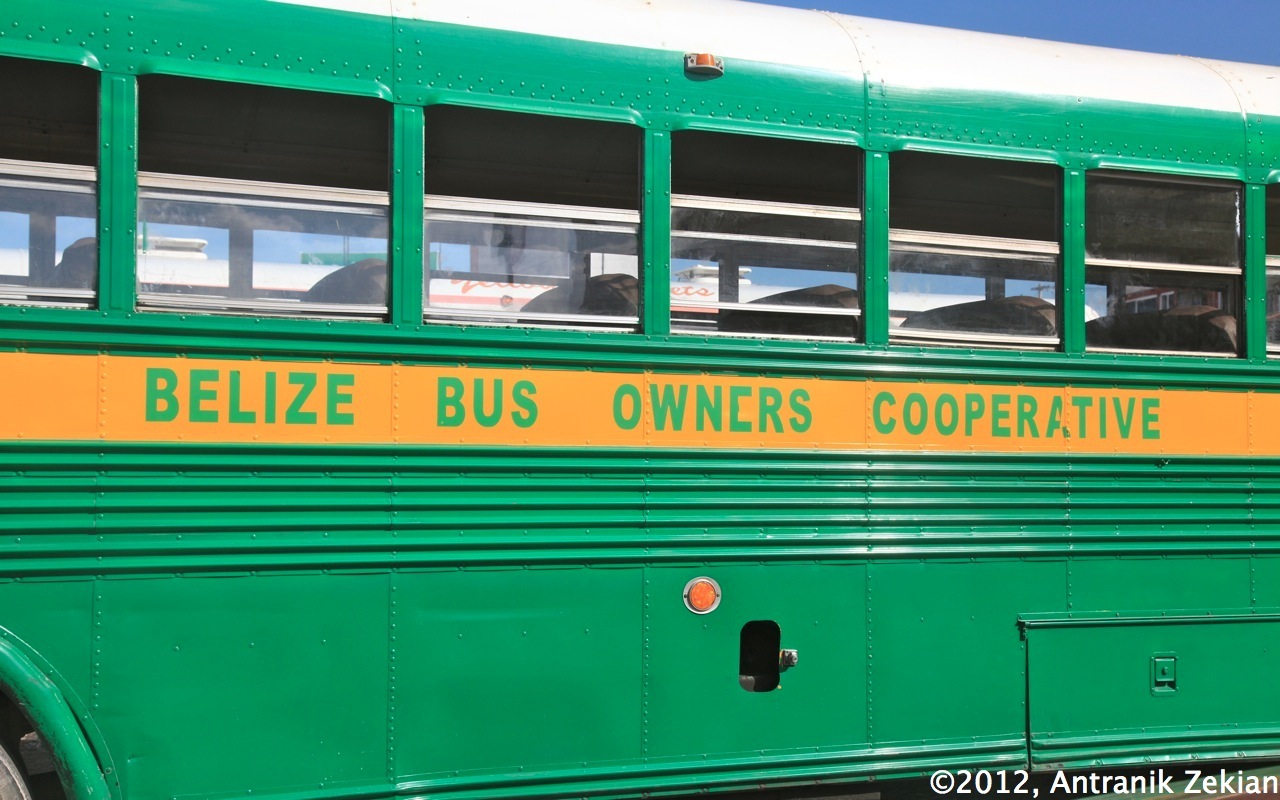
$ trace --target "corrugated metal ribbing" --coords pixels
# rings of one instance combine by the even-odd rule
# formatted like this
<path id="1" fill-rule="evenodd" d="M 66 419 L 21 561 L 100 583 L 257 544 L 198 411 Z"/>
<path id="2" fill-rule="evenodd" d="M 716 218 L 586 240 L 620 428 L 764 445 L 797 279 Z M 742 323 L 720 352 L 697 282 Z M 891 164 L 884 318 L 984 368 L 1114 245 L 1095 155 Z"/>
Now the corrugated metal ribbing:
<path id="1" fill-rule="evenodd" d="M 579 563 L 686 558 L 863 558 L 941 555 L 1196 552 L 1280 549 L 1280 469 L 1241 461 L 1160 463 L 1148 460 L 1096 458 L 1067 465 L 1053 459 L 884 457 L 872 462 L 848 457 L 747 454 L 686 455 L 515 450 L 501 452 L 338 450 L 215 448 L 123 448 L 97 453 L 88 448 L 63 448 L 63 462 L 21 472 L 23 490 L 0 494 L 0 551 L 12 556 L 6 571 L 254 568 L 329 565 L 555 561 Z M 4 460 L 30 463 L 24 447 L 8 447 Z"/>

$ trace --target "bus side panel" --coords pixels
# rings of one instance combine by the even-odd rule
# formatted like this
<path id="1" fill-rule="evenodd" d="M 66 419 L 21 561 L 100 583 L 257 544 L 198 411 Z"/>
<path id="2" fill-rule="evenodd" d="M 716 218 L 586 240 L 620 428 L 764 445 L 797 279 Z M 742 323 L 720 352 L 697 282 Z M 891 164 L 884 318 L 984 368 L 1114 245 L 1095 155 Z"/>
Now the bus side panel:
<path id="1" fill-rule="evenodd" d="M 1274 645 L 1280 637 L 1280 614 L 1222 618 L 1203 612 L 1176 624 L 1158 615 L 1142 618 L 1105 616 L 1092 620 L 1069 619 L 1028 630 L 1029 661 L 1030 739 L 1033 765 L 1081 768 L 1099 763 L 1147 763 L 1153 759 L 1228 758 L 1244 755 L 1273 757 L 1280 745 L 1280 691 L 1273 677 L 1280 671 L 1280 654 Z"/>
<path id="2" fill-rule="evenodd" d="M 82 702 L 88 698 L 90 690 L 91 640 L 90 622 L 94 584 L 92 579 L 59 578 L 49 579 L 0 580 L 0 626 L 19 638 L 55 670 L 67 688 L 76 693 Z"/>
<path id="3" fill-rule="evenodd" d="M 1251 606 L 1251 559 L 1247 556 L 1181 556 L 1146 555 L 1079 559 L 1072 562 L 1070 576 L 1072 611 L 1118 611 L 1200 609 L 1243 609 Z"/>
<path id="4" fill-rule="evenodd" d="M 1143 763 L 1143 759 L 1178 759 L 1269 755 L 1280 747 L 1280 725 L 1273 677 L 1280 663 L 1274 645 L 1280 626 L 1273 579 L 1275 559 L 1233 555 L 1129 555 L 1073 559 L 1070 565 L 1071 615 L 1033 615 L 1027 620 L 1029 728 L 1032 762 L 1038 766 L 1090 766 L 1099 763 Z"/>
<path id="5" fill-rule="evenodd" d="M 591 762 L 636 760 L 640 755 L 641 625 L 642 569 L 635 567 L 550 566 L 546 567 L 478 567 L 396 573 L 393 597 L 395 647 L 393 713 L 395 720 L 395 770 L 400 779 L 429 775 L 580 769 Z"/>
<path id="6" fill-rule="evenodd" d="M 918 744 L 960 739 L 1025 741 L 1025 652 L 1018 625 L 1020 612 L 1063 610 L 1067 601 L 1066 565 L 1063 561 L 1011 560 L 965 561 L 878 562 L 870 569 L 869 615 L 874 657 L 871 662 L 871 736 L 876 746 L 909 742 Z"/>
<path id="7" fill-rule="evenodd" d="M 812 563 L 774 563 L 652 566 L 647 572 L 646 603 L 646 754 L 654 757 L 701 758 L 705 754 L 746 754 L 756 757 L 801 749 L 811 754 L 818 748 L 865 751 L 867 704 L 866 568 L 865 564 Z M 799 663 L 779 675 L 776 689 L 752 692 L 742 685 L 743 647 L 752 648 L 750 623 L 776 623 L 780 649 L 796 650 Z M 721 605 L 706 615 L 693 614 L 683 603 L 684 586 L 700 575 L 715 579 L 721 588 Z"/>
<path id="8" fill-rule="evenodd" d="M 310 788 L 376 783 L 385 781 L 389 579 L 386 574 L 312 573 L 103 579 L 99 583 L 100 636 L 93 701 L 129 797 L 204 795 L 290 787 Z"/>
<path id="9" fill-rule="evenodd" d="M 1261 607 L 1272 608 L 1280 608 L 1280 556 L 1256 556 L 1252 562 L 1253 568 L 1252 583 L 1257 605 Z"/>

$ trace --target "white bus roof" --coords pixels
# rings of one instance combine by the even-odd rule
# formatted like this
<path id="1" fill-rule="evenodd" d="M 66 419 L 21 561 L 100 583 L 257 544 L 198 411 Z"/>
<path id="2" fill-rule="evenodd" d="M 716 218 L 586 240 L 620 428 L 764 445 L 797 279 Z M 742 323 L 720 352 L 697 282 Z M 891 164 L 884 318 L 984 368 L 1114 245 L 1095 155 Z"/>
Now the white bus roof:
<path id="1" fill-rule="evenodd" d="M 891 86 L 1098 99 L 1128 103 L 1174 106 L 1224 112 L 1280 115 L 1280 68 L 1128 51 L 786 8 L 733 0 L 519 0 L 275 0 L 290 3 L 406 19 L 423 20 L 675 52 L 709 52 L 727 59 L 745 59 L 850 75 Z"/>

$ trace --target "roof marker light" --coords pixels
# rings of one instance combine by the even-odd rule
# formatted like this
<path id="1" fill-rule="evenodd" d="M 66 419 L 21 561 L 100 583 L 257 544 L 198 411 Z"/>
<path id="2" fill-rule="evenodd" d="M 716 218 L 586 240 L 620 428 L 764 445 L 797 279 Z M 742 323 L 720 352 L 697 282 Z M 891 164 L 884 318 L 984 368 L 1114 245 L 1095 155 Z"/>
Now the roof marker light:
<path id="1" fill-rule="evenodd" d="M 723 59 L 709 53 L 686 53 L 684 59 L 686 74 L 714 77 L 721 77 L 725 71 Z"/>
<path id="2" fill-rule="evenodd" d="M 717 582 L 708 577 L 698 577 L 689 581 L 685 586 L 683 596 L 686 607 L 695 614 L 705 614 L 709 613 L 717 608 L 721 599 L 721 590 Z"/>

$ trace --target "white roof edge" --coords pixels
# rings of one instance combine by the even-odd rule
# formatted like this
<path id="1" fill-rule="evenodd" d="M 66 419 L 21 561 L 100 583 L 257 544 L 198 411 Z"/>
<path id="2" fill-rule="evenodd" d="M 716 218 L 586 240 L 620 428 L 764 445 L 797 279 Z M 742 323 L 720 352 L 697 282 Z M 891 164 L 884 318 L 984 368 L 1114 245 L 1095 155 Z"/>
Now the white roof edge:
<path id="1" fill-rule="evenodd" d="M 429 21 L 676 52 L 711 52 L 724 58 L 752 60 L 866 78 L 884 86 L 1084 98 L 1148 105 L 1165 105 L 1237 114 L 1256 113 L 1280 116 L 1280 68 L 1105 48 L 771 6 L 739 0 L 544 0 L 536 4 L 523 0 L 271 0 L 366 14 Z"/>

